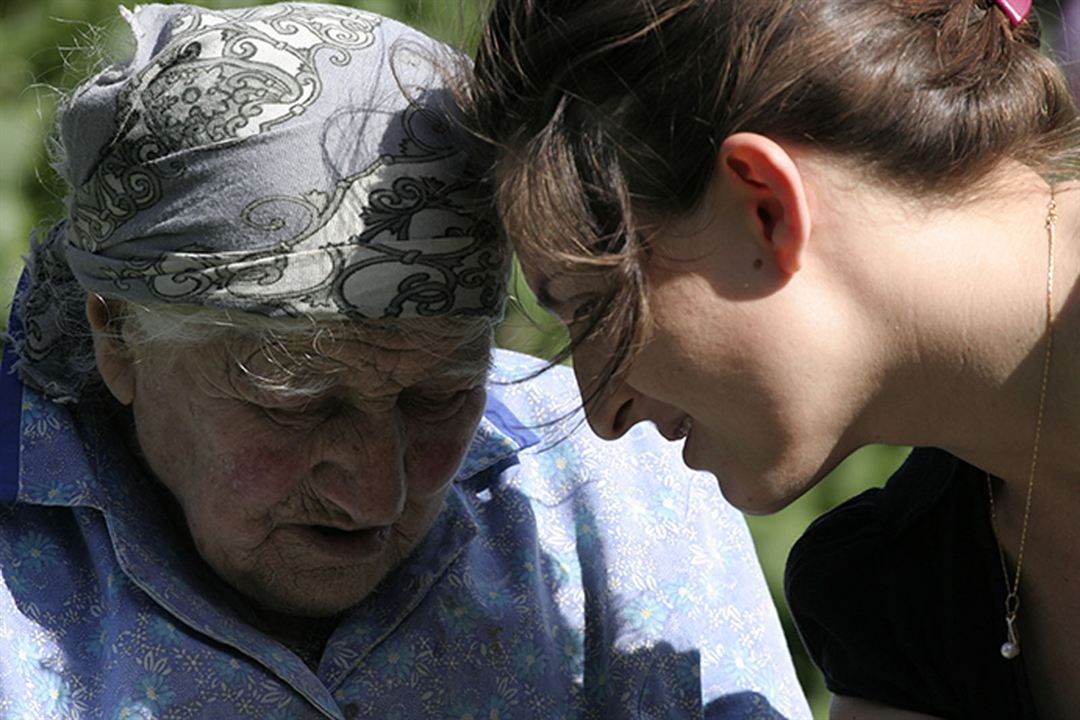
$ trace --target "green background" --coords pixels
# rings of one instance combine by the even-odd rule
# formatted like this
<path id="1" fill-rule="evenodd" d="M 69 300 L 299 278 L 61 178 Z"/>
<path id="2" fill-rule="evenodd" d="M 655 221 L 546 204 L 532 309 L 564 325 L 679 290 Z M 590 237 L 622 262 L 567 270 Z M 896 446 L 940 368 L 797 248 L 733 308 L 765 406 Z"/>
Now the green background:
<path id="1" fill-rule="evenodd" d="M 0 227 L 0 298 L 10 298 L 31 229 L 63 214 L 63 188 L 50 170 L 47 149 L 59 89 L 69 89 L 99 66 L 122 51 L 127 42 L 116 10 L 117 0 L 5 0 L 0 7 Z M 810 493 L 777 515 L 748 518 L 768 580 L 781 614 L 803 686 L 811 700 L 816 718 L 826 718 L 827 699 L 820 676 L 809 662 L 790 624 L 781 590 L 783 565 L 790 546 L 813 518 L 871 484 L 880 484 L 905 456 L 904 448 L 870 447 L 854 455 Z M 358 0 L 343 3 L 395 17 L 460 46 L 469 46 L 476 34 L 483 0 Z M 512 309 L 498 336 L 501 345 L 543 356 L 552 353 L 561 341 L 557 323 L 537 308 L 523 282 L 514 281 Z M 256 4 L 252 2 L 203 1 L 204 6 L 219 8 Z"/>

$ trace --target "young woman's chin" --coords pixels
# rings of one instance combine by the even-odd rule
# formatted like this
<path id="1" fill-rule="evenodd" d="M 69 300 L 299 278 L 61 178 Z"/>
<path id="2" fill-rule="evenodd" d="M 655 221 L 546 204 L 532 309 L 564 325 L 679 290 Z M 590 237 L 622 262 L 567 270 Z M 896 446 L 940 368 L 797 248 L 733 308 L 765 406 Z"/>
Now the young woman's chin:
<path id="1" fill-rule="evenodd" d="M 757 480 L 742 482 L 718 474 L 717 479 L 720 490 L 727 502 L 742 512 L 749 515 L 770 515 L 784 509 L 802 495 L 805 490 L 799 489 L 771 487 L 767 481 Z"/>
<path id="2" fill-rule="evenodd" d="M 784 509 L 812 488 L 827 472 L 821 463 L 807 462 L 797 462 L 798 458 L 788 458 L 786 463 L 754 463 L 717 457 L 697 457 L 691 452 L 683 457 L 689 467 L 706 471 L 715 475 L 720 490 L 727 502 L 744 513 L 751 515 L 769 515 Z"/>

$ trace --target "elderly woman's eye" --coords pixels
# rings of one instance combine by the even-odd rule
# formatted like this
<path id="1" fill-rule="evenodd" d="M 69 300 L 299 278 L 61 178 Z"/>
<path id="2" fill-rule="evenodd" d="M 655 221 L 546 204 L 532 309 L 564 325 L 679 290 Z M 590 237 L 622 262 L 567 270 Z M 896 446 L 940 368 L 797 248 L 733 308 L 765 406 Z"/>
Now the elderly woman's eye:
<path id="1" fill-rule="evenodd" d="M 318 404 L 307 402 L 302 404 L 266 405 L 258 406 L 263 416 L 275 424 L 292 428 L 314 425 L 320 422 L 333 412 L 335 408 L 325 404 Z"/>
<path id="2" fill-rule="evenodd" d="M 400 403 L 404 410 L 413 415 L 429 420 L 437 420 L 446 419 L 453 416 L 461 409 L 472 390 L 472 388 L 445 392 L 416 392 L 408 391 L 402 394 Z"/>
<path id="3" fill-rule="evenodd" d="M 296 410 L 270 407 L 263 407 L 261 410 L 263 415 L 274 424 L 292 427 L 299 426 L 305 422 L 305 418 L 304 414 Z M 306 421 L 310 422 L 310 418 Z"/>

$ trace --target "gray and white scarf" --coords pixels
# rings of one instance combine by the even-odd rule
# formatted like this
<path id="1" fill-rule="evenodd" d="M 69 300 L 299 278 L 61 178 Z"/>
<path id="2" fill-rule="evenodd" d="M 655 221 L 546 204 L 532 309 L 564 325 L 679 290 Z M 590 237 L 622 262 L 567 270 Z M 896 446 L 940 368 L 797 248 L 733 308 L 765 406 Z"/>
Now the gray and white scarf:
<path id="1" fill-rule="evenodd" d="M 445 46 L 403 25 L 371 13 L 329 5 L 283 4 L 248 9 L 213 11 L 185 5 L 148 5 L 124 14 L 136 37 L 133 60 L 106 70 L 76 89 L 58 121 L 66 159 L 63 171 L 71 189 L 68 217 L 34 240 L 16 301 L 11 331 L 23 379 L 57 399 L 76 399 L 82 381 L 67 363 L 74 342 L 90 342 L 81 313 L 87 291 L 143 304 L 184 303 L 275 316 L 321 319 L 396 318 L 467 314 L 497 316 L 502 309 L 508 252 L 491 223 L 464 136 L 454 125 L 452 96 L 444 76 L 451 55 Z"/>

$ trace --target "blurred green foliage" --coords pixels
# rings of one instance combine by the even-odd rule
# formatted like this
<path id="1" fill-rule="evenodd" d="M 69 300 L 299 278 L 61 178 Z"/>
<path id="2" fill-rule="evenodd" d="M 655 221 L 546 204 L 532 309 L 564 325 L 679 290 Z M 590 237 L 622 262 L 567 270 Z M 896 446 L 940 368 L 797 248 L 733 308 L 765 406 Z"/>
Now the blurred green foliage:
<path id="1" fill-rule="evenodd" d="M 113 0 L 6 0 L 0 9 L 0 133 L 0 297 L 9 298 L 21 266 L 20 256 L 26 251 L 28 234 L 36 226 L 59 217 L 63 211 L 63 189 L 50 170 L 47 149 L 52 117 L 62 89 L 69 89 L 95 69 L 120 56 L 128 43 Z M 904 449 L 871 447 L 849 458 L 825 481 L 793 505 L 772 517 L 749 518 L 766 575 L 782 616 L 798 670 L 819 718 L 826 718 L 827 697 L 818 673 L 810 664 L 788 618 L 781 590 L 783 564 L 790 546 L 813 518 L 871 484 L 882 481 L 903 457 Z M 459 46 L 468 47 L 476 36 L 483 0 L 357 0 L 343 3 L 400 19 Z M 548 358 L 566 341 L 559 323 L 539 308 L 518 275 L 513 282 L 511 309 L 498 337 L 501 345 Z M 203 5 L 223 9 L 252 3 L 227 0 L 204 0 Z"/>

